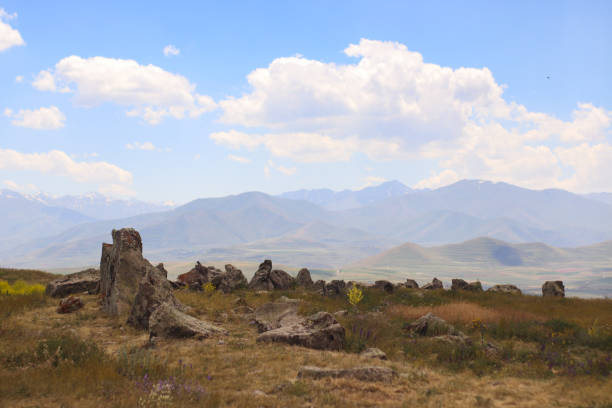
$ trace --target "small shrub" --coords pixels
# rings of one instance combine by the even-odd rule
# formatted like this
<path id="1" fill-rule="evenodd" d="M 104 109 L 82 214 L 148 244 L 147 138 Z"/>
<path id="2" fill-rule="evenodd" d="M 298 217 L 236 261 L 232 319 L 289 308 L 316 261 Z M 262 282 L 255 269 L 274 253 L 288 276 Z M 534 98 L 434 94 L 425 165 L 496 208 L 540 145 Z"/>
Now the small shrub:
<path id="1" fill-rule="evenodd" d="M 205 294 L 210 295 L 215 292 L 216 288 L 212 283 L 213 282 L 207 282 L 207 283 L 203 285 L 203 290 Z"/>
<path id="2" fill-rule="evenodd" d="M 94 342 L 88 341 L 84 341 L 76 337 L 68 335 L 63 335 L 56 337 L 49 338 L 39 342 L 36 349 L 35 355 L 38 362 L 51 361 L 53 366 L 57 366 L 62 361 L 69 361 L 77 365 L 82 364 L 87 361 L 100 361 L 104 359 L 105 355 L 103 351 Z"/>
<path id="3" fill-rule="evenodd" d="M 21 295 L 42 294 L 45 292 L 45 286 L 38 284 L 29 284 L 21 280 L 18 280 L 11 285 L 6 281 L 0 279 L 0 294 L 9 295 Z"/>
<path id="4" fill-rule="evenodd" d="M 357 286 L 353 286 L 348 292 L 347 295 L 349 303 L 354 307 L 362 301 L 363 297 L 363 291 L 359 288 Z"/>

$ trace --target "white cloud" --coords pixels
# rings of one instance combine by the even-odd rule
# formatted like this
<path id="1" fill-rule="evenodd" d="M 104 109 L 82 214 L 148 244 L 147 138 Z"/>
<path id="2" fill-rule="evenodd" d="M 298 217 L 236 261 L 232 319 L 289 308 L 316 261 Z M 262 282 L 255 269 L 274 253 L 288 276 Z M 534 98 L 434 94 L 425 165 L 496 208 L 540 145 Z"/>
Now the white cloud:
<path id="1" fill-rule="evenodd" d="M 503 96 L 505 86 L 497 83 L 489 69 L 464 67 L 455 69 L 425 62 L 421 54 L 408 50 L 403 44 L 363 39 L 345 49 L 345 55 L 356 58 L 356 63 L 344 64 L 327 63 L 298 56 L 274 59 L 267 67 L 255 69 L 247 77 L 251 90 L 238 97 L 228 97 L 218 103 L 222 109 L 221 121 L 225 124 L 257 129 L 253 132 L 231 130 L 210 135 L 214 141 L 234 149 L 263 147 L 275 156 L 302 162 L 346 161 L 358 152 L 374 159 L 428 159 L 442 171 L 418 182 L 417 187 L 436 186 L 463 178 L 501 180 L 532 188 L 571 186 L 576 192 L 588 189 L 587 175 L 607 174 L 605 161 L 600 159 L 611 141 L 612 111 L 587 103 L 578 103 L 571 120 L 562 120 L 546 113 L 532 112 L 518 103 L 506 101 Z M 612 177 L 606 182 L 598 182 L 597 187 L 612 191 Z M 570 159 L 576 151 L 584 151 L 585 155 Z M 589 157 L 592 163 L 580 163 Z"/>
<path id="2" fill-rule="evenodd" d="M 0 8 L 0 52 L 5 51 L 12 47 L 17 46 L 22 46 L 26 44 L 18 30 L 15 29 L 8 24 L 8 20 L 9 21 L 17 17 L 17 13 L 8 14 L 4 9 Z"/>
<path id="3" fill-rule="evenodd" d="M 387 181 L 387 179 L 383 177 L 375 176 L 368 176 L 364 178 L 364 182 L 361 186 L 360 189 L 371 186 L 375 186 Z"/>
<path id="4" fill-rule="evenodd" d="M 199 160 L 201 158 L 201 154 L 199 153 L 198 153 L 194 155 L 194 160 Z"/>
<path id="5" fill-rule="evenodd" d="M 156 147 L 150 142 L 138 143 L 140 142 L 133 142 L 135 143 L 130 143 L 126 144 L 126 148 L 129 150 L 142 150 L 149 151 L 156 150 Z"/>
<path id="6" fill-rule="evenodd" d="M 427 189 L 425 188 L 433 189 L 451 184 L 460 180 L 459 176 L 452 170 L 446 170 L 442 171 L 438 173 L 432 174 L 429 178 L 421 180 L 412 187 L 415 189 Z"/>
<path id="7" fill-rule="evenodd" d="M 174 45 L 168 44 L 170 45 L 165 46 L 163 50 L 164 55 L 167 57 L 172 56 L 176 56 L 180 54 L 180 50 L 176 47 Z"/>
<path id="8" fill-rule="evenodd" d="M 34 193 L 39 192 L 39 190 L 37 186 L 33 184 L 29 184 L 21 185 L 11 180 L 4 180 L 3 183 L 10 190 L 22 193 Z"/>
<path id="9" fill-rule="evenodd" d="M 268 160 L 266 165 L 264 169 L 265 176 L 269 176 L 272 169 L 276 170 L 281 173 L 285 175 L 290 175 L 288 176 L 295 174 L 295 173 L 297 169 L 294 167 L 289 168 L 281 165 L 275 164 L 272 160 Z"/>
<path id="10" fill-rule="evenodd" d="M 227 157 L 231 160 L 241 163 L 246 164 L 251 162 L 251 160 L 245 157 L 237 156 L 238 155 L 229 154 Z"/>
<path id="11" fill-rule="evenodd" d="M 141 118 L 150 124 L 157 124 L 167 117 L 172 117 L 176 119 L 195 118 L 216 108 L 216 103 L 209 96 L 198 94 L 195 90 L 196 86 L 180 75 L 171 73 L 153 65 L 141 65 L 133 60 L 117 59 L 101 57 L 82 58 L 78 56 L 70 56 L 59 61 L 53 69 L 40 72 L 33 84 L 37 89 L 47 91 L 74 92 L 76 104 L 86 107 L 92 107 L 107 102 L 111 102 L 128 107 L 127 115 Z"/>
<path id="12" fill-rule="evenodd" d="M 62 128 L 66 119 L 65 115 L 55 106 L 48 107 L 43 107 L 33 110 L 22 109 L 15 113 L 12 109 L 5 108 L 4 115 L 12 119 L 11 123 L 16 126 L 40 130 L 49 130 Z"/>
<path id="13" fill-rule="evenodd" d="M 22 75 L 18 75 L 17 77 L 16 75 L 15 82 L 18 83 L 22 83 L 24 78 Z"/>
<path id="14" fill-rule="evenodd" d="M 55 150 L 43 153 L 23 153 L 9 149 L 0 149 L 0 169 L 33 171 L 45 174 L 52 174 L 66 177 L 73 181 L 80 183 L 91 183 L 98 184 L 103 189 L 117 191 L 121 190 L 128 196 L 129 186 L 132 182 L 132 174 L 118 166 L 105 162 L 79 162 L 75 161 L 63 151 Z"/>

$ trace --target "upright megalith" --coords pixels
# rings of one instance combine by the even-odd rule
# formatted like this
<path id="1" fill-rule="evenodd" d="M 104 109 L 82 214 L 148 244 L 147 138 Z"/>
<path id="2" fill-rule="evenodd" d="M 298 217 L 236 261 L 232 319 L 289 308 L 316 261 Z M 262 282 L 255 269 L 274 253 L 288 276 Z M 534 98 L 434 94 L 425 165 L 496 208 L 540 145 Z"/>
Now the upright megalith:
<path id="1" fill-rule="evenodd" d="M 129 312 L 138 288 L 138 284 L 147 271 L 153 267 L 142 255 L 142 241 L 139 233 L 134 228 L 125 228 L 118 230 L 112 230 L 113 244 L 103 244 L 100 266 L 100 293 L 102 310 L 111 315 L 117 315 Z"/>
<path id="2" fill-rule="evenodd" d="M 310 272 L 307 268 L 302 268 L 298 273 L 296 278 L 296 282 L 297 286 L 303 287 L 306 288 L 310 288 L 314 285 Z"/>
<path id="3" fill-rule="evenodd" d="M 564 285 L 562 281 L 546 281 L 542 287 L 542 295 L 545 297 L 565 297 L 565 290 Z"/>
<path id="4" fill-rule="evenodd" d="M 262 290 L 284 290 L 294 288 L 296 284 L 296 280 L 283 270 L 272 269 L 272 264 L 271 260 L 266 260 L 260 264 L 258 269 L 255 273 L 248 286 L 249 289 Z"/>
<path id="5" fill-rule="evenodd" d="M 237 268 L 230 264 L 225 264 L 225 273 L 218 275 L 214 276 L 211 280 L 216 289 L 221 291 L 225 293 L 230 293 L 237 289 L 243 288 L 247 287 L 248 283 L 241 270 Z"/>

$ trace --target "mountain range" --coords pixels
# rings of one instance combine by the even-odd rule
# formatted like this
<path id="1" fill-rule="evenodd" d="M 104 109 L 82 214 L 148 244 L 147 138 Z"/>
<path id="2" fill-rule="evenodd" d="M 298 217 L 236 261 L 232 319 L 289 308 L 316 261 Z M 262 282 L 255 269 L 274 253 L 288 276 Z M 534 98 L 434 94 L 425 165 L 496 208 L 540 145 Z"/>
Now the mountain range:
<path id="1" fill-rule="evenodd" d="M 145 256 L 162 261 L 195 259 L 256 261 L 269 256 L 280 263 L 336 270 L 408 242 L 424 247 L 459 243 L 483 236 L 513 244 L 538 242 L 551 247 L 584 247 L 612 239 L 612 206 L 607 193 L 580 195 L 558 189 L 530 190 L 504 183 L 478 180 L 463 180 L 448 186 L 431 190 L 413 190 L 399 182 L 393 181 L 355 191 L 348 190 L 337 192 L 325 189 L 293 191 L 276 196 L 254 192 L 218 198 L 202 198 L 174 207 L 131 201 L 109 200 L 100 195 L 54 198 L 45 195 L 27 196 L 5 190 L 0 193 L 0 222 L 3 226 L 0 241 L 0 264 L 4 266 L 49 268 L 82 265 L 94 265 L 98 262 L 101 243 L 110 240 L 111 229 L 129 226 L 138 229 L 143 237 Z"/>

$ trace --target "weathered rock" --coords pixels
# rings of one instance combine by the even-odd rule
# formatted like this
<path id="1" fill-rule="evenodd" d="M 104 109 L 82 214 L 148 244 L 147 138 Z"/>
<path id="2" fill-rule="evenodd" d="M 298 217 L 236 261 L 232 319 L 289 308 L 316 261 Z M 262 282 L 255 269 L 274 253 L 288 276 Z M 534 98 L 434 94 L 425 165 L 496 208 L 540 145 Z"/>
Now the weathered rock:
<path id="1" fill-rule="evenodd" d="M 71 313 L 81 309 L 84 305 L 80 298 L 72 296 L 70 296 L 61 300 L 57 309 L 57 313 L 63 314 L 67 313 Z"/>
<path id="2" fill-rule="evenodd" d="M 325 287 L 325 295 L 330 296 L 344 294 L 346 288 L 346 284 L 344 280 L 332 280 L 332 281 L 326 284 Z"/>
<path id="3" fill-rule="evenodd" d="M 286 272 L 282 270 L 272 270 L 269 275 L 269 278 L 273 285 L 274 289 L 283 290 L 291 289 L 295 288 L 296 280 Z"/>
<path id="4" fill-rule="evenodd" d="M 320 295 L 325 295 L 325 291 L 326 283 L 324 280 L 318 280 L 314 283 L 313 288 L 313 290 L 317 291 Z"/>
<path id="5" fill-rule="evenodd" d="M 383 290 L 388 293 L 392 293 L 394 290 L 394 286 L 391 282 L 384 280 L 379 280 L 375 282 L 374 287 L 374 288 Z"/>
<path id="6" fill-rule="evenodd" d="M 418 283 L 414 280 L 410 279 L 406 279 L 405 286 L 407 288 L 414 289 L 418 289 L 419 287 Z"/>
<path id="7" fill-rule="evenodd" d="M 391 369 L 386 367 L 358 367 L 346 369 L 331 369 L 308 366 L 304 366 L 299 369 L 298 374 L 298 378 L 309 378 L 313 379 L 332 378 L 350 378 L 368 382 L 390 382 L 393 378 L 397 377 L 397 373 Z"/>
<path id="8" fill-rule="evenodd" d="M 217 290 L 221 290 L 225 293 L 230 293 L 234 290 L 247 287 L 248 283 L 241 270 L 236 268 L 230 264 L 226 264 L 225 267 L 225 273 L 218 275 L 214 276 L 211 281 Z"/>
<path id="9" fill-rule="evenodd" d="M 562 281 L 546 281 L 542 287 L 542 295 L 546 297 L 552 296 L 553 297 L 565 297 L 565 292 L 564 285 Z"/>
<path id="10" fill-rule="evenodd" d="M 196 290 L 202 290 L 202 286 L 206 283 L 210 282 L 215 278 L 223 274 L 223 272 L 211 266 L 209 267 L 203 266 L 198 260 L 195 266 L 190 271 L 185 273 L 178 276 L 178 281 L 183 283 L 191 289 Z"/>
<path id="11" fill-rule="evenodd" d="M 452 279 L 452 283 L 451 290 L 455 290 L 453 291 L 460 290 L 467 290 L 467 287 L 470 285 L 465 280 L 461 279 Z"/>
<path id="12" fill-rule="evenodd" d="M 292 302 L 276 302 L 274 303 L 266 303 L 256 309 L 254 321 L 260 333 L 279 328 L 284 325 L 291 325 L 299 322 L 303 320 L 303 318 L 297 315 L 298 307 L 298 303 Z"/>
<path id="13" fill-rule="evenodd" d="M 148 269 L 145 275 L 139 283 L 139 287 L 133 303 L 127 323 L 136 328 L 148 330 L 150 317 L 155 310 L 163 304 L 169 305 L 183 312 L 184 308 L 176 299 L 173 294 L 173 288 L 170 282 L 166 278 L 166 274 L 162 264 L 162 268 L 156 267 Z"/>
<path id="14" fill-rule="evenodd" d="M 311 288 L 314 284 L 309 271 L 307 268 L 302 268 L 298 273 L 296 278 L 296 282 L 297 286 L 303 287 L 306 288 Z"/>
<path id="15" fill-rule="evenodd" d="M 512 294 L 518 295 L 522 294 L 521 290 L 514 285 L 508 284 L 497 284 L 499 285 L 494 285 L 494 286 L 487 289 L 487 292 L 496 292 Z"/>
<path id="16" fill-rule="evenodd" d="M 264 262 L 260 264 L 258 269 L 255 273 L 249 284 L 249 289 L 260 290 L 273 290 L 275 285 L 270 281 L 269 276 L 272 269 L 272 260 L 264 260 Z"/>
<path id="17" fill-rule="evenodd" d="M 461 336 L 466 337 L 463 333 L 458 330 L 452 325 L 448 323 L 444 320 L 430 313 L 425 314 L 427 315 L 422 316 L 413 322 L 404 326 L 404 329 L 414 336 L 424 336 L 431 337 L 445 335 Z"/>
<path id="18" fill-rule="evenodd" d="M 344 317 L 348 315 L 348 311 L 346 310 L 339 310 L 333 313 L 334 317 L 338 318 L 339 317 Z"/>
<path id="19" fill-rule="evenodd" d="M 480 281 L 476 281 L 474 282 L 470 282 L 466 290 L 474 292 L 482 292 L 483 290 L 482 285 Z"/>
<path id="20" fill-rule="evenodd" d="M 66 275 L 47 284 L 45 293 L 52 297 L 64 297 L 71 294 L 80 293 L 87 291 L 95 294 L 97 288 L 99 288 L 100 276 L 99 270 L 91 268 L 75 273 Z"/>
<path id="21" fill-rule="evenodd" d="M 423 286 L 422 289 L 428 290 L 437 289 L 443 289 L 443 285 L 441 281 L 434 277 L 431 283 L 429 283 Z"/>
<path id="22" fill-rule="evenodd" d="M 188 315 L 169 304 L 166 303 L 159 305 L 151 315 L 149 321 L 150 336 L 181 338 L 194 337 L 199 338 L 206 338 L 218 334 L 227 334 L 226 330 Z"/>
<path id="23" fill-rule="evenodd" d="M 284 325 L 278 328 L 264 332 L 257 337 L 257 342 L 277 342 L 317 349 L 321 349 L 340 350 L 344 344 L 345 334 L 345 330 L 335 319 L 332 315 L 326 312 L 319 312 L 307 318 L 295 323 Z"/>
<path id="24" fill-rule="evenodd" d="M 139 282 L 145 274 L 147 270 L 154 267 L 142 256 L 142 243 L 140 235 L 137 231 L 131 228 L 124 228 L 120 230 L 112 230 L 113 244 L 109 249 L 108 244 L 103 244 L 100 271 L 100 289 L 102 310 L 111 315 L 117 315 L 129 311 L 137 291 Z"/>
<path id="25" fill-rule="evenodd" d="M 381 350 L 377 348 L 369 348 L 360 353 L 360 357 L 368 358 L 384 360 L 387 360 L 387 357 L 385 353 Z"/>

